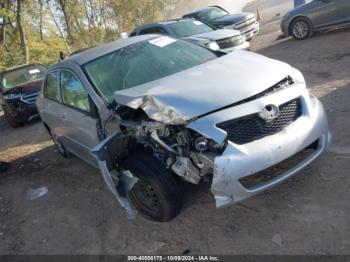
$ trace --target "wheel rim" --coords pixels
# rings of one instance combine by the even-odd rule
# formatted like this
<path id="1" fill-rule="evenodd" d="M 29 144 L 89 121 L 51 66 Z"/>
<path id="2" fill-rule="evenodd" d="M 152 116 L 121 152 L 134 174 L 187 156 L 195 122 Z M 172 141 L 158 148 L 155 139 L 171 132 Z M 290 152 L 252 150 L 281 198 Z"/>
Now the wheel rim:
<path id="1" fill-rule="evenodd" d="M 303 38 L 307 36 L 309 32 L 309 25 L 304 21 L 300 21 L 296 23 L 293 28 L 293 34 L 298 38 Z"/>
<path id="2" fill-rule="evenodd" d="M 149 212 L 154 213 L 158 213 L 160 208 L 159 203 L 159 197 L 156 193 L 154 188 L 148 183 L 142 180 L 139 180 L 134 186 L 133 190 L 132 191 L 134 196 L 139 203 Z"/>

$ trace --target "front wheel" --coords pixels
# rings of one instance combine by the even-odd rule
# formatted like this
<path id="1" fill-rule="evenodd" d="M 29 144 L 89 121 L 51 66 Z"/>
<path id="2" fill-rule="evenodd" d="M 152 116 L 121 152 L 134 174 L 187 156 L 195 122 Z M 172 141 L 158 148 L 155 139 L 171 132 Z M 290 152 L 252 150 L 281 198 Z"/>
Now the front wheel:
<path id="1" fill-rule="evenodd" d="M 312 36 L 312 27 L 309 21 L 305 19 L 301 18 L 298 18 L 300 19 L 296 19 L 291 25 L 290 30 L 291 35 L 297 40 L 303 40 L 308 38 Z"/>
<path id="2" fill-rule="evenodd" d="M 3 109 L 4 113 L 4 117 L 7 122 L 12 128 L 16 128 L 21 126 L 23 124 L 22 121 L 19 120 L 15 117 L 4 107 Z"/>
<path id="3" fill-rule="evenodd" d="M 139 152 L 131 155 L 125 162 L 125 167 L 133 173 L 139 180 L 128 194 L 129 199 L 137 210 L 147 219 L 159 222 L 164 222 L 169 221 L 178 215 L 181 209 L 181 192 L 177 183 L 172 173 L 167 170 L 162 163 L 150 154 L 145 152 Z"/>

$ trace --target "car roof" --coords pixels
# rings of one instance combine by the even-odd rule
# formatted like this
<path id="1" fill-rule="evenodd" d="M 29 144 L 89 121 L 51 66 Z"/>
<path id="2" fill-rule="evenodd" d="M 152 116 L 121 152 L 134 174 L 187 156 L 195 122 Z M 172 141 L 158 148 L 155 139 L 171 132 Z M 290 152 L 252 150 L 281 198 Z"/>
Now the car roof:
<path id="1" fill-rule="evenodd" d="M 2 71 L 0 71 L 0 74 L 8 73 L 9 72 L 18 70 L 32 66 L 40 66 L 45 67 L 42 64 L 38 63 L 32 63 L 30 64 L 25 64 L 16 66 L 6 69 Z"/>
<path id="2" fill-rule="evenodd" d="M 87 49 L 83 51 L 76 53 L 69 57 L 50 67 L 51 70 L 56 68 L 63 67 L 70 62 L 77 63 L 75 64 L 81 65 L 98 58 L 130 45 L 150 39 L 160 35 L 142 35 L 140 36 L 131 37 L 126 39 L 120 39 L 103 45 Z"/>

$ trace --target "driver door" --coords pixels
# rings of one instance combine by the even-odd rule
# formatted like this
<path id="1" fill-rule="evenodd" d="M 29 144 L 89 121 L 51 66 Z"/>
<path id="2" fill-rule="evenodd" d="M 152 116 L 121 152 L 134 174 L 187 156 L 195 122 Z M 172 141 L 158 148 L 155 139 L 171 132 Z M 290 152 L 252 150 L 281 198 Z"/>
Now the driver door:
<path id="1" fill-rule="evenodd" d="M 61 84 L 62 102 L 63 105 L 62 120 L 65 127 L 64 143 L 68 149 L 70 151 L 79 157 L 93 165 L 98 166 L 97 161 L 93 155 L 91 155 L 90 151 L 95 145 L 99 143 L 99 138 L 96 125 L 97 121 L 96 117 L 94 117 L 95 108 L 93 103 L 78 77 L 73 71 L 66 69 L 62 69 L 60 79 Z"/>
<path id="2" fill-rule="evenodd" d="M 348 13 L 350 12 L 347 10 L 343 10 L 343 8 L 345 8 L 346 3 L 350 2 L 349 0 L 315 0 L 314 6 L 315 4 L 315 6 L 312 10 L 311 19 L 315 28 L 324 28 L 339 24 L 345 19 L 344 15 L 344 11 Z"/>

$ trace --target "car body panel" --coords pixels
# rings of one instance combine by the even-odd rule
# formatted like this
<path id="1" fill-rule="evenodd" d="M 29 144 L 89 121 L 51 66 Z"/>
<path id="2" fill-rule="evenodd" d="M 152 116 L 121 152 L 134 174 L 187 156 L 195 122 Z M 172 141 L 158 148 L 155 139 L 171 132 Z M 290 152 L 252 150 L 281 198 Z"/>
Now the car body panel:
<path id="1" fill-rule="evenodd" d="M 79 156 L 84 160 L 92 164 L 97 167 L 98 165 L 95 157 L 90 152 L 93 147 L 100 142 L 96 128 L 97 119 L 90 114 L 62 104 L 62 101 L 54 101 L 45 97 L 42 89 L 41 93 L 37 101 L 37 106 L 40 112 L 43 122 L 47 124 L 58 137 L 69 151 Z M 66 63 L 62 63 L 63 67 L 53 67 L 48 73 L 59 70 L 68 70 L 74 73 L 82 84 L 91 99 L 93 104 L 98 108 L 102 108 L 103 101 L 101 99 L 95 92 L 92 92 L 92 88 L 82 72 L 80 67 L 75 63 L 67 62 Z M 105 111 L 101 110 L 101 116 L 104 116 Z"/>
<path id="2" fill-rule="evenodd" d="M 219 30 L 215 30 L 210 32 L 194 35 L 183 38 L 186 39 L 191 40 L 202 39 L 208 39 L 214 41 L 230 37 L 235 36 L 239 36 L 241 35 L 239 31 L 237 30 L 221 29 Z"/>
<path id="3" fill-rule="evenodd" d="M 42 85 L 43 79 L 38 79 L 29 81 L 22 83 L 10 88 L 0 89 L 0 103 L 5 110 L 7 114 L 11 115 L 11 117 L 16 119 L 20 122 L 25 123 L 23 122 L 29 121 L 38 116 L 38 112 L 35 103 L 38 94 L 40 90 Z M 0 72 L 0 81 L 2 81 L 2 75 L 7 74 L 5 73 L 13 72 L 25 69 L 29 67 L 36 66 L 40 66 L 41 69 L 45 69 L 42 65 L 38 64 L 27 64 L 8 69 Z M 17 95 L 17 97 L 13 99 L 6 99 L 5 97 L 10 95 Z M 1 88 L 1 82 L 0 87 Z"/>
<path id="4" fill-rule="evenodd" d="M 216 28 L 220 29 L 224 28 L 229 29 L 240 30 L 241 34 L 245 36 L 247 40 L 249 40 L 259 33 L 260 29 L 260 24 L 256 21 L 255 14 L 246 12 L 235 14 L 228 14 L 224 16 L 208 21 L 202 21 L 199 14 L 213 7 L 208 7 L 185 15 L 182 17 L 187 18 L 193 18 L 209 24 Z M 228 13 L 226 10 L 218 6 L 212 6 L 223 10 Z"/>
<path id="5" fill-rule="evenodd" d="M 115 92 L 114 97 L 117 103 L 128 106 L 135 109 L 142 108 L 152 119 L 163 122 L 172 123 L 184 123 L 193 118 L 252 96 L 272 86 L 287 76 L 291 69 L 289 65 L 257 54 L 244 51 L 238 51 L 226 55 L 198 66 L 170 76 L 132 88 Z M 252 72 L 255 72 L 252 78 Z"/>
<path id="6" fill-rule="evenodd" d="M 240 36 L 241 34 L 239 30 L 227 29 L 219 29 L 213 28 L 213 31 L 200 34 L 191 35 L 191 36 L 182 37 L 182 39 L 190 41 L 205 46 L 212 41 L 216 41 L 236 36 Z M 172 20 L 168 21 L 143 25 L 134 29 L 130 36 L 141 35 L 143 30 L 148 30 L 154 28 L 160 28 L 168 35 L 175 37 L 179 37 L 167 25 L 178 21 L 176 20 Z M 246 42 L 246 39 L 242 39 L 242 43 L 238 45 L 228 48 L 219 50 L 226 52 L 231 52 L 237 50 L 249 50 L 249 43 Z M 184 20 L 193 20 L 191 19 L 181 19 Z M 163 34 L 160 31 L 159 34 Z M 211 27 L 213 26 L 207 25 Z"/>
<path id="7" fill-rule="evenodd" d="M 173 126 L 184 128 L 212 141 L 223 150 L 213 156 L 201 151 L 193 151 L 190 155 L 182 158 L 190 159 L 192 153 L 203 160 L 201 170 L 205 164 L 205 170 L 212 171 L 213 179 L 211 190 L 215 198 L 217 208 L 238 202 L 267 189 L 291 177 L 318 157 L 329 145 L 331 138 L 325 113 L 321 103 L 306 88 L 305 81 L 301 73 L 287 64 L 253 53 L 242 51 L 234 52 L 164 78 L 114 93 L 115 105 L 107 105 L 91 85 L 80 67 L 85 63 L 130 44 L 158 37 L 152 36 L 135 37 L 131 40 L 124 40 L 106 45 L 104 49 L 100 47 L 82 52 L 52 67 L 51 70 L 62 69 L 70 69 L 78 76 L 95 105 L 100 120 L 103 126 L 112 125 L 111 131 L 105 134 L 105 139 L 99 137 L 97 127 L 98 119 L 63 107 L 59 104 L 44 98 L 42 90 L 37 102 L 43 121 L 59 135 L 75 145 L 68 148 L 83 159 L 100 168 L 103 177 L 108 187 L 131 217 L 135 215 L 126 195 L 137 179 L 127 170 L 119 169 L 116 151 L 125 151 L 121 142 L 133 133 L 132 140 L 141 143 L 145 133 L 147 142 L 156 140 L 157 146 L 172 154 L 177 153 L 158 136 L 157 130 Z M 273 105 L 278 108 L 284 103 L 298 98 L 301 102 L 301 115 L 276 133 L 242 144 L 236 144 L 228 139 L 228 132 L 216 126 L 225 121 L 263 112 L 267 105 Z M 272 180 L 251 189 L 244 188 L 239 180 L 283 161 L 316 141 L 318 145 L 313 154 L 299 162 L 291 168 Z M 119 108 L 140 109 L 131 112 L 143 111 L 147 117 L 137 122 L 136 119 L 125 118 L 117 112 Z M 95 156 L 95 162 L 86 156 L 85 149 L 91 149 L 90 153 Z M 293 80 L 288 84 L 278 84 L 285 78 Z M 198 182 L 202 177 L 198 179 L 184 179 L 189 182 Z M 264 93 L 277 85 L 278 89 Z M 66 121 L 62 121 L 62 114 L 66 114 Z M 176 140 L 179 144 L 182 140 Z"/>
<path id="8" fill-rule="evenodd" d="M 41 87 L 43 80 L 41 79 L 39 80 L 33 81 L 24 83 L 22 84 L 9 89 L 3 90 L 3 92 L 2 92 L 4 95 L 9 94 L 18 94 L 30 92 L 34 91 L 38 91 L 42 88 Z"/>
<path id="9" fill-rule="evenodd" d="M 229 14 L 225 16 L 221 17 L 218 18 L 210 21 L 210 24 L 217 25 L 228 25 L 233 24 L 244 21 L 246 19 L 252 16 L 254 14 L 250 13 L 247 13 L 247 12 L 245 13 Z"/>
<path id="10" fill-rule="evenodd" d="M 284 35 L 289 35 L 290 26 L 294 19 L 301 17 L 308 19 L 312 25 L 314 30 L 315 31 L 333 28 L 339 26 L 345 25 L 350 23 L 350 1 L 346 0 L 315 0 L 308 3 L 295 8 L 286 14 L 283 18 L 281 22 L 281 28 Z"/>

